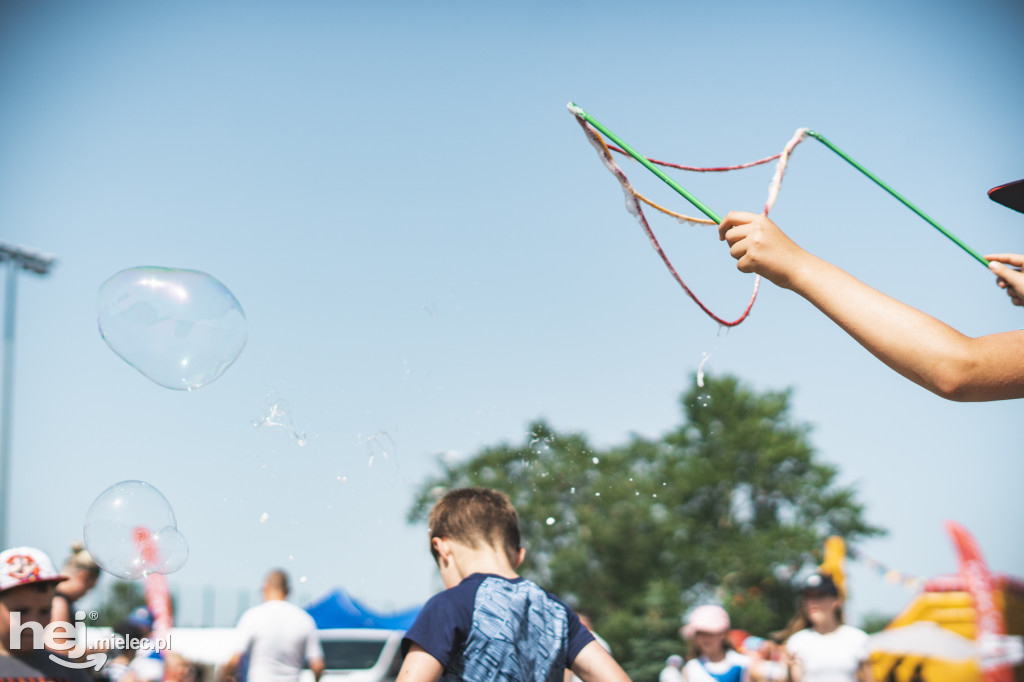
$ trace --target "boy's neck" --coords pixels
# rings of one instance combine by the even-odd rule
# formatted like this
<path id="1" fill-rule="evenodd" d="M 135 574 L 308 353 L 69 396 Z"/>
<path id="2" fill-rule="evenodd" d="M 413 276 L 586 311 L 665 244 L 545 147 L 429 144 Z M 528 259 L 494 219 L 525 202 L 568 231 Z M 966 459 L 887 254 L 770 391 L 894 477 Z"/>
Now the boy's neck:
<path id="1" fill-rule="evenodd" d="M 494 574 L 511 580 L 519 577 L 503 551 L 481 542 L 476 548 L 455 541 L 452 545 L 450 573 L 451 578 L 449 587 L 456 585 L 467 577 L 475 573 Z M 442 570 L 442 577 L 450 571 Z"/>

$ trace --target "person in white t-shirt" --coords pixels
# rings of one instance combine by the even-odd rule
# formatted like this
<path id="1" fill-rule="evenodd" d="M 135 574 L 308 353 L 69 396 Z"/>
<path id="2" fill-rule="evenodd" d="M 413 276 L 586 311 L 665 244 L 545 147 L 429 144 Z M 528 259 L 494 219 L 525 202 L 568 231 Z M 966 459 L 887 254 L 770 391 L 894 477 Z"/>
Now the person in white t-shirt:
<path id="1" fill-rule="evenodd" d="M 274 570 L 268 574 L 263 587 L 264 603 L 245 612 L 240 619 L 237 628 L 242 636 L 239 648 L 220 672 L 222 682 L 234 679 L 243 655 L 248 655 L 247 682 L 297 682 L 300 672 L 307 665 L 318 681 L 324 669 L 324 657 L 315 622 L 306 611 L 288 602 L 289 585 L 287 576 L 282 570 Z"/>
<path id="2" fill-rule="evenodd" d="M 875 682 L 868 661 L 868 635 L 860 629 L 842 623 L 842 600 L 834 581 L 826 574 L 813 574 L 805 581 L 800 594 L 797 621 L 805 626 L 790 636 L 786 643 L 786 650 L 790 671 L 790 677 L 793 682 Z"/>
<path id="3" fill-rule="evenodd" d="M 687 642 L 691 658 L 683 667 L 682 674 L 685 682 L 749 682 L 750 659 L 734 650 L 726 637 L 730 628 L 730 621 L 727 612 L 719 605 L 702 605 L 694 609 L 689 616 L 686 624 L 682 629 L 682 635 Z"/>
<path id="4" fill-rule="evenodd" d="M 684 679 L 681 671 L 684 663 L 683 657 L 678 655 L 671 655 L 666 660 L 666 664 L 659 676 L 659 682 L 683 682 Z"/>

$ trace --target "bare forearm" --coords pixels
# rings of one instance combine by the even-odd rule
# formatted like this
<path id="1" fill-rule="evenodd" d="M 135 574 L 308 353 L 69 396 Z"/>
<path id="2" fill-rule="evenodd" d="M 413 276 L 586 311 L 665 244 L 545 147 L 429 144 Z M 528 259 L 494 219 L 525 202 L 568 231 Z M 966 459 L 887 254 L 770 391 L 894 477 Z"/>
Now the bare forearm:
<path id="1" fill-rule="evenodd" d="M 720 239 L 727 241 L 740 271 L 758 273 L 779 286 L 790 289 L 807 299 L 885 364 L 910 380 L 945 398 L 961 401 L 997 400 L 1024 397 L 1024 330 L 971 338 L 936 319 L 872 288 L 835 266 L 801 249 L 766 217 L 744 212 L 730 212 L 719 227 Z M 1004 272 L 1007 284 L 1012 288 L 1015 273 Z"/>
<path id="2" fill-rule="evenodd" d="M 807 253 L 801 265 L 795 269 L 789 283 L 791 289 L 808 300 L 849 334 L 866 349 L 899 374 L 944 398 L 961 401 L 992 400 L 1024 397 L 1024 334 L 1019 332 L 976 338 L 968 337 L 937 319 L 876 290 L 836 267 Z M 1013 334 L 1019 337 L 1014 344 Z"/>

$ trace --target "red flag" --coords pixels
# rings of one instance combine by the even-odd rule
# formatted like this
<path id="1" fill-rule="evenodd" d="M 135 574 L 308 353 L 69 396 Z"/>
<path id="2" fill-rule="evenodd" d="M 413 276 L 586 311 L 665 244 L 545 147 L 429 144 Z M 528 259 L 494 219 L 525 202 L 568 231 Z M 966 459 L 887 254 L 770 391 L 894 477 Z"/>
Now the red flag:
<path id="1" fill-rule="evenodd" d="M 151 636 L 155 639 L 166 638 L 173 626 L 173 617 L 171 599 L 168 583 L 165 574 L 153 573 L 145 577 L 144 589 L 147 605 L 154 618 L 154 622 Z"/>
<path id="2" fill-rule="evenodd" d="M 964 527 L 952 521 L 946 521 L 946 528 L 953 539 L 959 555 L 960 572 L 975 607 L 976 615 L 976 633 L 975 640 L 982 654 L 980 663 L 984 682 L 1014 682 L 1013 669 L 997 656 L 985 656 L 985 652 L 1000 648 L 998 643 L 1006 640 L 1006 629 L 1003 615 L 996 605 L 994 599 L 994 582 L 975 539 Z"/>

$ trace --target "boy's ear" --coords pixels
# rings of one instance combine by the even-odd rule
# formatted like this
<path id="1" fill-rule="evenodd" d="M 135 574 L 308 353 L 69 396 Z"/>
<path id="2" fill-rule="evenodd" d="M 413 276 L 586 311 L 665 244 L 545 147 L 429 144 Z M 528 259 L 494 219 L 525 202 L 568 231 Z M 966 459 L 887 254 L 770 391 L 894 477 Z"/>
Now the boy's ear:
<path id="1" fill-rule="evenodd" d="M 514 566 L 512 567 L 517 570 L 522 563 L 525 557 L 525 553 L 526 551 L 524 547 L 520 547 L 517 554 L 517 558 Z"/>
<path id="2" fill-rule="evenodd" d="M 438 555 L 439 562 L 442 561 L 446 563 L 450 561 L 451 553 L 451 547 L 447 539 L 439 537 L 433 537 L 431 541 L 432 546 Z"/>

